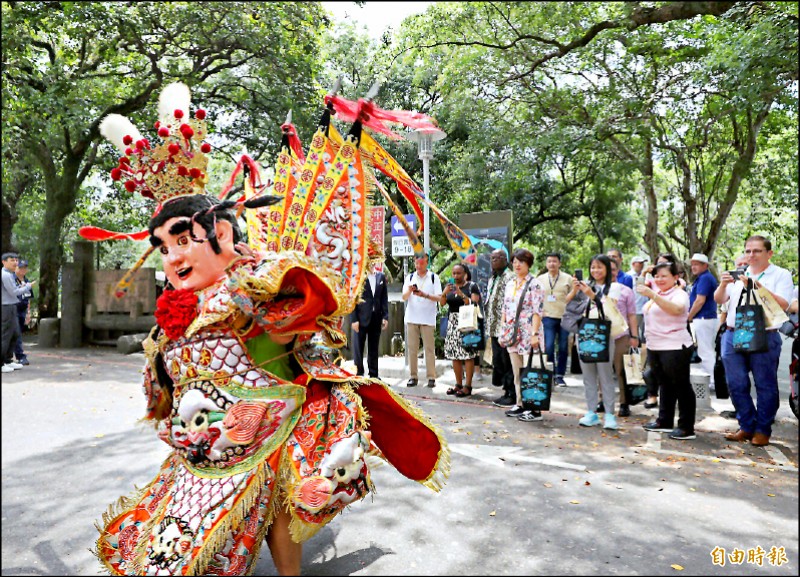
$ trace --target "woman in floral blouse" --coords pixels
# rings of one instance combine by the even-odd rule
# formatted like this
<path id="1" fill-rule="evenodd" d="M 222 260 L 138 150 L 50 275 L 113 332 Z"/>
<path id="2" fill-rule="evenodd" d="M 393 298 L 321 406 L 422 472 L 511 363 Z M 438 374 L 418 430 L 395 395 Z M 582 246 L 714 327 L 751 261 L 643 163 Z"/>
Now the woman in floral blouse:
<path id="1" fill-rule="evenodd" d="M 503 331 L 498 342 L 506 348 L 510 356 L 514 372 L 514 380 L 517 404 L 506 412 L 506 416 L 515 416 L 520 420 L 528 422 L 542 420 L 541 412 L 524 409 L 522 402 L 520 372 L 523 365 L 526 361 L 525 356 L 545 342 L 541 323 L 544 298 L 544 290 L 529 270 L 533 263 L 533 254 L 525 249 L 516 249 L 512 255 L 512 264 L 515 275 L 506 285 L 503 306 Z"/>

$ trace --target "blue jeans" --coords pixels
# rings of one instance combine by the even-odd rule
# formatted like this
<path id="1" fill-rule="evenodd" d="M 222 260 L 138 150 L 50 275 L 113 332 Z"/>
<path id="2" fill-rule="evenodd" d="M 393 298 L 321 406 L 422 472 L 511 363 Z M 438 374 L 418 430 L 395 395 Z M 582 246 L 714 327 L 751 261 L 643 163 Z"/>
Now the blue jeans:
<path id="1" fill-rule="evenodd" d="M 561 328 L 561 320 L 556 318 L 544 317 L 542 320 L 543 324 L 545 341 L 545 349 L 548 362 L 553 362 L 556 335 L 558 335 L 558 347 L 557 364 L 555 372 L 556 376 L 564 376 L 566 372 L 567 358 L 569 352 L 568 345 L 569 332 Z"/>
<path id="2" fill-rule="evenodd" d="M 777 374 L 782 343 L 781 338 L 777 331 L 767 332 L 768 350 L 761 353 L 736 353 L 733 348 L 733 331 L 725 331 L 722 338 L 722 357 L 731 400 L 735 408 L 740 429 L 747 433 L 761 433 L 771 437 L 771 426 L 779 406 L 779 394 Z M 752 372 L 756 393 L 756 403 L 754 403 L 750 391 L 748 372 Z"/>
<path id="3" fill-rule="evenodd" d="M 26 357 L 23 348 L 22 334 L 23 334 L 26 327 L 25 322 L 27 311 L 21 315 L 18 311 L 17 319 L 20 328 L 20 332 L 15 346 L 15 356 L 17 361 L 19 361 Z"/>

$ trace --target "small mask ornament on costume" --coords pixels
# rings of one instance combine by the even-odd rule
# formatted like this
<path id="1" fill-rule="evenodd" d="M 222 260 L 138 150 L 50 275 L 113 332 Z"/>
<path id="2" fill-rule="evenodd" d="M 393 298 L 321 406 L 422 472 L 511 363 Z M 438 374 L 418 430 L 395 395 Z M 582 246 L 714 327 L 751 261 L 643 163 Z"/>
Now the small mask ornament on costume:
<path id="1" fill-rule="evenodd" d="M 192 532 L 186 527 L 182 527 L 182 523 L 174 517 L 166 517 L 154 530 L 150 537 L 150 550 L 147 556 L 151 563 L 163 569 L 181 559 L 191 548 Z"/>

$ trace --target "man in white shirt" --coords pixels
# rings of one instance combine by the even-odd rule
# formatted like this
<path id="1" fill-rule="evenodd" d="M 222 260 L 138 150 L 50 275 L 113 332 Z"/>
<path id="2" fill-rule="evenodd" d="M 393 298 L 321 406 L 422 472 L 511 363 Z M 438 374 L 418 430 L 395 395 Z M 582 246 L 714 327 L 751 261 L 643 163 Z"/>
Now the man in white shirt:
<path id="1" fill-rule="evenodd" d="M 407 302 L 405 314 L 405 321 L 407 326 L 408 340 L 407 344 L 410 366 L 410 378 L 406 385 L 412 387 L 418 385 L 418 362 L 419 340 L 421 335 L 425 354 L 426 374 L 428 380 L 427 387 L 434 387 L 436 378 L 435 361 L 435 337 L 434 330 L 437 320 L 437 310 L 439 297 L 442 293 L 441 281 L 432 271 L 428 271 L 428 255 L 415 259 L 415 272 L 407 276 L 404 280 L 402 299 Z"/>
<path id="2" fill-rule="evenodd" d="M 778 331 L 780 324 L 766 327 L 768 346 L 767 351 L 750 353 L 734 351 L 733 339 L 737 307 L 746 282 L 757 289 L 762 286 L 770 292 L 783 311 L 789 306 L 793 288 L 792 273 L 769 262 L 773 254 L 770 241 L 763 236 L 755 235 L 747 239 L 745 249 L 748 265 L 747 271 L 736 281 L 728 271 L 722 273 L 719 286 L 714 293 L 714 300 L 719 304 L 728 303 L 726 321 L 727 327 L 722 340 L 722 358 L 731 400 L 736 410 L 740 429 L 736 432 L 725 436 L 729 440 L 741 442 L 748 441 L 757 446 L 768 445 L 771 434 L 771 427 L 779 405 L 779 394 L 777 376 L 782 341 Z M 756 394 L 755 405 L 750 393 L 749 375 L 752 371 Z"/>

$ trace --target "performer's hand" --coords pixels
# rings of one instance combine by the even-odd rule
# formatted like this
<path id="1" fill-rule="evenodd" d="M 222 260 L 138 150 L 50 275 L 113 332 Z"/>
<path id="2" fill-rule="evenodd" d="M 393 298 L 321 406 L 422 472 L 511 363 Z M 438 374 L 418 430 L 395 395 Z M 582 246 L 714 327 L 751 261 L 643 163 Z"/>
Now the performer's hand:
<path id="1" fill-rule="evenodd" d="M 387 329 L 389 325 L 389 321 L 387 319 L 383 319 L 382 322 L 382 330 L 386 330 Z"/>
<path id="2" fill-rule="evenodd" d="M 357 333 L 359 332 L 359 322 L 353 322 L 351 326 L 353 331 Z M 384 322 L 386 322 L 385 320 Z"/>

